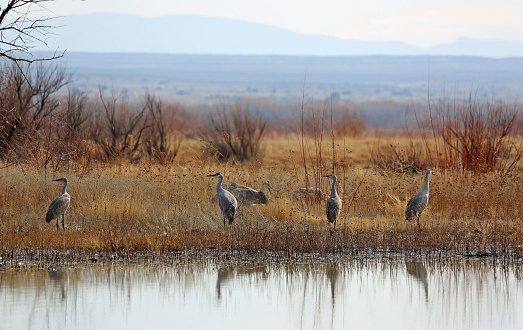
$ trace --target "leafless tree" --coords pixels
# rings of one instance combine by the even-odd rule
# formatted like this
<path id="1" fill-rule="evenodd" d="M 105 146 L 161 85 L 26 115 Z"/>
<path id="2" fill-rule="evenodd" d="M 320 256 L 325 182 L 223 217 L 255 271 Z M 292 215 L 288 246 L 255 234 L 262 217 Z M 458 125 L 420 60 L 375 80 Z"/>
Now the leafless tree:
<path id="1" fill-rule="evenodd" d="M 47 39 L 50 34 L 52 29 L 56 27 L 52 23 L 53 18 L 40 14 L 46 11 L 45 4 L 54 0 L 8 0 L 6 6 L 0 9 L 0 57 L 6 58 L 15 62 L 29 62 L 42 61 L 56 59 L 62 57 L 64 53 L 56 51 L 50 56 L 34 56 L 32 50 L 38 45 L 43 45 L 47 47 Z"/>

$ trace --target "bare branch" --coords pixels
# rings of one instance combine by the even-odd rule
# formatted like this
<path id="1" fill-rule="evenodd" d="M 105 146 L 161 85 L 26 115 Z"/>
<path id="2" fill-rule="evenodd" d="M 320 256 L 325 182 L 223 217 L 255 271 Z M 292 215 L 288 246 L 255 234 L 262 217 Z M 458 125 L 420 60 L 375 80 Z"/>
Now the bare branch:
<path id="1" fill-rule="evenodd" d="M 59 52 L 56 49 L 51 56 L 35 56 L 30 52 L 38 45 L 47 47 L 47 38 L 51 33 L 51 29 L 56 28 L 52 23 L 53 17 L 45 16 L 38 18 L 32 18 L 34 13 L 47 10 L 43 5 L 54 0 L 9 0 L 6 6 L 0 12 L 0 57 L 16 62 L 25 62 L 30 63 L 40 61 L 48 61 L 63 57 L 65 52 Z"/>

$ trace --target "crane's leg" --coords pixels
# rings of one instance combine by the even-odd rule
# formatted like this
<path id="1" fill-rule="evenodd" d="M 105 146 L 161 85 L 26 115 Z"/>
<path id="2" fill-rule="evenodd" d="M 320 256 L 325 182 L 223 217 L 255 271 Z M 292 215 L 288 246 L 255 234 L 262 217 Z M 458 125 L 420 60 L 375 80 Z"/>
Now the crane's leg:
<path id="1" fill-rule="evenodd" d="M 62 216 L 62 225 L 64 232 L 65 230 L 65 212 Z"/>
<path id="2" fill-rule="evenodd" d="M 335 218 L 334 223 L 334 231 L 335 229 L 337 220 Z"/>
<path id="3" fill-rule="evenodd" d="M 420 221 L 420 216 L 418 216 L 417 219 L 417 227 L 419 231 L 420 229 L 420 223 L 419 219 Z"/>
<path id="4" fill-rule="evenodd" d="M 57 222 L 57 232 L 59 229 L 59 216 L 56 218 Z"/>

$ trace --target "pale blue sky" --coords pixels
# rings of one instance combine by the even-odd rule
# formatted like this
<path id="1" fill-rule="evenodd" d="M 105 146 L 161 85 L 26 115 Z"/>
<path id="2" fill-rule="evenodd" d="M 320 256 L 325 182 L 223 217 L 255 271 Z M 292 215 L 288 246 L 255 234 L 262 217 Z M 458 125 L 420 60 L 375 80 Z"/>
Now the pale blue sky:
<path id="1" fill-rule="evenodd" d="M 175 15 L 198 15 L 229 18 L 273 25 L 306 34 L 323 34 L 349 39 L 380 41 L 398 40 L 421 46 L 432 46 L 440 43 L 451 42 L 462 36 L 481 39 L 497 39 L 509 41 L 523 41 L 523 1 L 519 0 L 440 0 L 436 1 L 410 0 L 370 0 L 265 0 L 261 1 L 231 0 L 195 0 L 183 1 L 161 0 L 57 0 L 45 5 L 52 11 L 52 15 L 78 15 L 97 12 L 125 13 L 148 17 Z"/>

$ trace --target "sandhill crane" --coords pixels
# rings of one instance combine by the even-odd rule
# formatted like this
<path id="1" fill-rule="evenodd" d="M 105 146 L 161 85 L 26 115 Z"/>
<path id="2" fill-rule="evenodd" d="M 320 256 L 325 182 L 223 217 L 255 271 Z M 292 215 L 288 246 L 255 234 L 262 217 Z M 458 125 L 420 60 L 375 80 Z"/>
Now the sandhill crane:
<path id="1" fill-rule="evenodd" d="M 246 186 L 241 186 L 231 182 L 231 186 L 235 185 L 237 187 L 230 192 L 242 203 L 264 204 L 268 204 L 270 196 L 270 187 L 269 182 L 265 181 L 262 186 L 262 191 L 258 191 Z"/>
<path id="2" fill-rule="evenodd" d="M 68 179 L 64 178 L 53 180 L 55 181 L 63 182 L 62 195 L 52 201 L 50 205 L 46 214 L 46 222 L 48 223 L 56 218 L 57 220 L 57 230 L 59 230 L 59 217 L 62 216 L 62 227 L 65 232 L 65 214 L 70 204 L 70 199 L 71 199 L 70 195 L 66 192 L 66 188 L 68 184 Z"/>
<path id="3" fill-rule="evenodd" d="M 320 188 L 314 188 L 311 187 L 307 188 L 301 188 L 294 191 L 292 195 L 292 199 L 295 201 L 299 201 L 303 199 L 308 200 L 318 200 L 322 197 L 322 192 Z"/>
<path id="4" fill-rule="evenodd" d="M 428 203 L 429 197 L 429 175 L 434 172 L 429 169 L 426 172 L 425 184 L 421 191 L 419 192 L 408 201 L 405 213 L 406 220 L 410 222 L 412 219 L 416 218 L 417 224 L 418 229 L 420 229 L 420 225 L 419 220 L 423 211 L 426 207 Z"/>
<path id="5" fill-rule="evenodd" d="M 337 177 L 333 174 L 325 176 L 323 176 L 333 179 L 331 190 L 331 194 L 327 201 L 326 207 L 327 219 L 329 223 L 334 223 L 334 229 L 335 229 L 337 218 L 341 210 L 342 202 L 340 198 L 337 193 L 335 186 L 337 179 Z"/>
<path id="6" fill-rule="evenodd" d="M 211 200 L 212 204 L 215 204 L 219 202 L 219 198 L 217 193 L 214 195 L 213 196 Z M 228 190 L 229 188 L 229 187 L 226 183 L 222 183 L 222 185 L 221 185 L 223 189 Z"/>
<path id="7" fill-rule="evenodd" d="M 238 209 L 238 204 L 236 198 L 228 191 L 222 188 L 222 184 L 224 179 L 223 175 L 221 173 L 217 173 L 212 175 L 208 175 L 208 177 L 218 177 L 219 179 L 216 188 L 219 200 L 219 207 L 223 214 L 224 218 L 224 227 L 225 225 L 225 220 L 228 219 L 230 225 L 235 222 L 236 213 Z"/>

